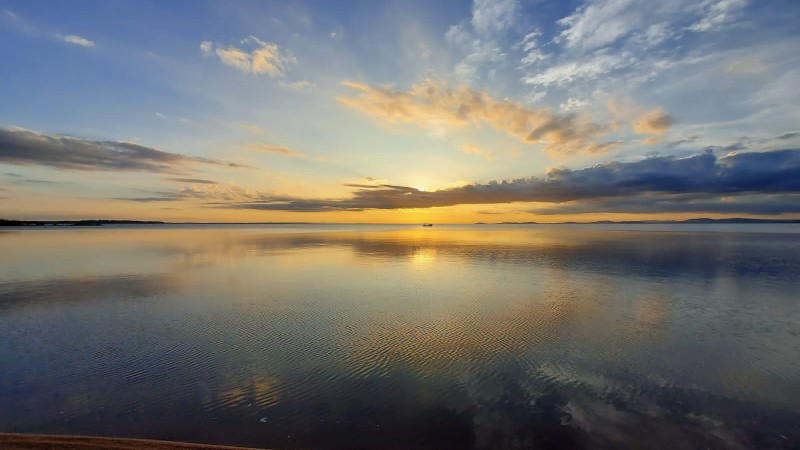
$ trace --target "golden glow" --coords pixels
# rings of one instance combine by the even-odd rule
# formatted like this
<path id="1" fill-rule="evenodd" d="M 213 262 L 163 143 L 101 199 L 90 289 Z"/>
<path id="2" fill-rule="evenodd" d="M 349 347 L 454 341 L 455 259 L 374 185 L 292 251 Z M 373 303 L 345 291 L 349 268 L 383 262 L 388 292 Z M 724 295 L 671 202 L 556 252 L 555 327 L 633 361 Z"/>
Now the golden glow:
<path id="1" fill-rule="evenodd" d="M 412 265 L 416 268 L 425 268 L 429 266 L 435 262 L 436 258 L 436 249 L 429 247 L 425 247 L 423 248 L 417 249 L 412 252 L 411 261 Z"/>

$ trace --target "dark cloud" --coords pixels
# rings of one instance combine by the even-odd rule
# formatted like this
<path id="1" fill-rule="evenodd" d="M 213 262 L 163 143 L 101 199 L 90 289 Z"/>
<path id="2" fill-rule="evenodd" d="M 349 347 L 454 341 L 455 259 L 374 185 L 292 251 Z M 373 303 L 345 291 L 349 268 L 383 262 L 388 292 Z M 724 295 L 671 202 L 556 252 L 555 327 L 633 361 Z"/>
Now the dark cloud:
<path id="1" fill-rule="evenodd" d="M 61 169 L 86 170 L 139 171 L 175 173 L 180 171 L 184 166 L 197 163 L 237 167 L 245 167 L 233 163 L 166 152 L 131 142 L 107 141 L 97 141 L 67 136 L 41 134 L 26 130 L 5 128 L 0 127 L 0 163 L 23 165 L 43 165 Z"/>
<path id="2" fill-rule="evenodd" d="M 176 201 L 185 198 L 185 196 L 179 193 L 169 192 L 152 192 L 151 195 L 144 197 L 129 197 L 115 198 L 115 200 L 120 200 L 138 202 L 142 203 L 161 202 Z"/>
<path id="3" fill-rule="evenodd" d="M 664 146 L 668 148 L 674 148 L 680 146 L 684 144 L 689 144 L 693 143 L 698 140 L 702 136 L 698 135 L 691 135 L 685 138 L 677 140 L 671 141 L 664 143 Z"/>
<path id="4" fill-rule="evenodd" d="M 775 137 L 774 139 L 779 140 L 788 140 L 800 137 L 800 132 L 790 132 Z"/>
<path id="5" fill-rule="evenodd" d="M 180 200 L 182 197 L 176 197 L 165 196 L 161 197 L 144 197 L 124 198 L 126 197 L 118 198 L 113 199 L 115 200 L 120 200 L 137 202 L 142 203 L 164 202 Z"/>
<path id="6" fill-rule="evenodd" d="M 50 180 L 30 179 L 23 179 L 14 183 L 16 184 L 23 184 L 46 185 L 52 185 L 71 184 L 75 183 L 68 181 L 54 181 Z"/>
<path id="7" fill-rule="evenodd" d="M 777 215 L 789 213 L 800 213 L 800 195 L 747 195 L 732 197 L 685 195 L 647 195 L 639 197 L 603 199 L 567 203 L 544 208 L 537 208 L 530 211 L 541 215 L 594 213 L 599 212 L 628 213 L 733 213 L 756 215 Z"/>
<path id="8" fill-rule="evenodd" d="M 193 178 L 168 178 L 169 181 L 173 181 L 187 183 L 210 184 L 217 184 L 217 182 L 212 180 L 199 179 Z"/>
<path id="9" fill-rule="evenodd" d="M 283 197 L 270 197 L 261 193 L 254 201 L 226 202 L 214 202 L 218 206 L 241 209 L 299 211 L 318 211 L 441 207 L 463 204 L 488 204 L 522 202 L 560 203 L 611 198 L 644 198 L 655 195 L 695 195 L 707 198 L 751 194 L 781 194 L 800 193 L 800 150 L 793 149 L 758 153 L 733 153 L 719 158 L 711 151 L 684 158 L 670 157 L 653 157 L 633 162 L 610 162 L 579 170 L 559 168 L 549 170 L 544 178 L 535 177 L 483 184 L 474 184 L 442 190 L 427 192 L 412 187 L 392 185 L 362 186 L 348 199 L 314 199 Z M 781 203 L 773 203 L 775 213 L 795 211 L 796 207 L 780 207 Z M 602 211 L 602 202 L 594 202 L 598 208 L 594 212 Z M 724 202 L 720 202 L 719 212 L 724 212 Z"/>

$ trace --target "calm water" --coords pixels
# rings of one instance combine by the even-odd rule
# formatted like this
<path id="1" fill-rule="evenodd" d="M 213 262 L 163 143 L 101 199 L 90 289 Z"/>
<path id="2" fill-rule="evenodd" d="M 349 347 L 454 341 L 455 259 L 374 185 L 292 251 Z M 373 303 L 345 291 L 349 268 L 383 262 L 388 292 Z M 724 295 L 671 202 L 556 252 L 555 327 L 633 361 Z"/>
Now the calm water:
<path id="1" fill-rule="evenodd" d="M 220 226 L 13 230 L 0 232 L 0 431 L 125 436 L 281 448 L 731 448 L 800 448 L 800 226 L 700 226 L 505 226 L 420 227 L 384 226 Z"/>

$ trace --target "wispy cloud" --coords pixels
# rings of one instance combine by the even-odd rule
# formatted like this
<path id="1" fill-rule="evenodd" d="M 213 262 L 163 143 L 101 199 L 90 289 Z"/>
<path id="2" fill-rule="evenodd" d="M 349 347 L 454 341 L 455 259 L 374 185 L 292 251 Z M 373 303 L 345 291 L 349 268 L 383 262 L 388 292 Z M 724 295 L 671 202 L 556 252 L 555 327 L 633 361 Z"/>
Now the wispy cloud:
<path id="1" fill-rule="evenodd" d="M 587 0 L 572 13 L 557 22 L 562 28 L 556 39 L 567 47 L 585 50 L 593 50 L 610 46 L 624 39 L 631 39 L 647 46 L 658 44 L 669 38 L 680 37 L 682 28 L 694 32 L 708 31 L 730 23 L 747 4 L 747 0 L 706 0 L 699 2 L 688 0 L 675 0 L 667 2 L 638 2 L 634 0 Z"/>
<path id="2" fill-rule="evenodd" d="M 256 124 L 250 123 L 239 123 L 235 126 L 241 129 L 253 134 L 263 134 L 266 130 L 262 127 Z"/>
<path id="3" fill-rule="evenodd" d="M 286 73 L 297 61 L 290 51 L 282 48 L 276 44 L 264 41 L 254 36 L 249 36 L 239 42 L 240 47 L 215 43 L 208 41 L 201 42 L 200 47 L 201 52 L 206 55 L 214 55 L 219 58 L 222 63 L 248 73 L 257 74 L 264 74 L 274 78 L 283 78 Z"/>
<path id="4" fill-rule="evenodd" d="M 169 178 L 166 180 L 185 183 L 200 184 L 217 184 L 217 182 L 212 180 L 193 178 Z"/>
<path id="5" fill-rule="evenodd" d="M 526 51 L 515 51 L 510 45 L 497 49 L 497 53 L 510 54 L 519 62 L 518 68 L 522 71 L 521 81 L 532 89 L 525 97 L 531 102 L 561 101 L 565 98 L 592 99 L 602 101 L 602 95 L 636 95 L 638 89 L 643 88 L 656 79 L 660 79 L 659 91 L 665 91 L 680 84 L 686 86 L 686 80 L 697 74 L 689 68 L 708 65 L 721 56 L 720 51 L 731 48 L 722 41 L 699 40 L 698 34 L 729 29 L 739 24 L 748 1 L 744 0 L 673 0 L 661 2 L 643 2 L 632 0 L 584 0 L 570 13 L 558 20 L 549 40 L 537 29 L 532 32 L 532 43 L 525 45 L 517 44 L 517 48 L 524 47 Z M 734 65 L 734 70 L 763 70 L 763 65 Z M 505 39 L 515 39 L 517 35 L 510 32 Z M 652 90 L 643 94 L 651 98 Z M 536 45 L 544 39 L 545 45 Z"/>
<path id="6" fill-rule="evenodd" d="M 519 6 L 517 0 L 474 0 L 471 19 L 449 28 L 445 36 L 447 42 L 465 52 L 465 57 L 455 66 L 455 73 L 463 82 L 475 82 L 483 73 L 491 77 L 495 74 L 492 66 L 506 59 L 507 53 L 503 50 L 500 42 L 505 32 L 514 25 Z"/>
<path id="7" fill-rule="evenodd" d="M 705 0 L 702 4 L 705 11 L 701 19 L 688 28 L 693 31 L 702 32 L 712 30 L 721 26 L 726 23 L 730 22 L 732 18 L 736 17 L 747 4 L 747 0 Z"/>
<path id="8" fill-rule="evenodd" d="M 160 118 L 169 121 L 175 121 L 179 122 L 183 124 L 190 125 L 194 123 L 192 120 L 184 117 L 177 117 L 169 116 L 160 112 L 155 112 L 155 115 Z"/>
<path id="9" fill-rule="evenodd" d="M 178 172 L 193 164 L 205 164 L 234 167 L 246 167 L 234 163 L 167 152 L 131 142 L 117 141 L 98 141 L 69 136 L 44 134 L 17 128 L 0 128 L 0 163 L 20 165 L 38 165 L 54 167 L 60 169 L 83 170 L 142 171 L 174 173 Z"/>
<path id="10" fill-rule="evenodd" d="M 495 156 L 493 152 L 485 149 L 477 145 L 467 143 L 459 146 L 459 150 L 466 153 L 478 156 L 484 158 L 489 161 L 493 160 Z"/>
<path id="11" fill-rule="evenodd" d="M 86 47 L 95 47 L 95 42 L 86 38 L 76 35 L 68 34 L 70 35 L 58 35 L 59 38 L 65 42 L 72 44 L 81 46 Z"/>
<path id="12" fill-rule="evenodd" d="M 390 122 L 405 122 L 425 126 L 458 128 L 470 125 L 486 124 L 498 131 L 509 135 L 529 144 L 542 144 L 545 150 L 554 154 L 591 153 L 602 153 L 614 147 L 616 143 L 595 141 L 609 131 L 607 127 L 592 122 L 584 116 L 573 114 L 559 115 L 548 109 L 528 109 L 511 100 L 495 100 L 487 92 L 476 91 L 464 85 L 452 87 L 445 81 L 426 80 L 413 86 L 407 91 L 398 91 L 382 88 L 374 88 L 365 84 L 347 81 L 342 84 L 357 91 L 359 95 L 339 98 L 340 102 L 371 116 Z"/>
<path id="13" fill-rule="evenodd" d="M 291 89 L 300 90 L 312 89 L 317 86 L 315 84 L 305 80 L 290 82 L 280 82 L 280 86 Z"/>
<path id="14" fill-rule="evenodd" d="M 569 84 L 578 80 L 589 78 L 589 79 L 608 74 L 616 70 L 631 64 L 634 62 L 630 55 L 622 54 L 601 54 L 584 58 L 579 61 L 572 61 L 552 66 L 542 71 L 523 77 L 522 81 L 526 84 L 536 87 L 546 88 L 553 85 L 560 85 Z"/>
<path id="15" fill-rule="evenodd" d="M 305 154 L 295 150 L 285 147 L 277 145 L 266 143 L 250 143 L 246 145 L 248 149 L 261 152 L 270 153 L 282 156 L 293 157 L 298 158 L 305 157 Z"/>
<path id="16" fill-rule="evenodd" d="M 2 12 L 3 15 L 8 18 L 14 21 L 15 21 L 19 20 L 18 16 L 12 11 L 8 9 L 3 9 Z"/>

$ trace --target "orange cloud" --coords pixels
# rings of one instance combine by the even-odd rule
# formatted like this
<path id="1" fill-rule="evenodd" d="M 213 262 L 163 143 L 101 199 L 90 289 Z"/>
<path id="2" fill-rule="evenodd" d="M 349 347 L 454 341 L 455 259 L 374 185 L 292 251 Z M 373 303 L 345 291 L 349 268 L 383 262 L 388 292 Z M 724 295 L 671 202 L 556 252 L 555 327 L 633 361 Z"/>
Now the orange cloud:
<path id="1" fill-rule="evenodd" d="M 241 40 L 240 44 L 251 49 L 215 44 L 209 41 L 203 41 L 200 45 L 201 52 L 207 55 L 216 55 L 220 60 L 224 64 L 252 74 L 265 74 L 276 79 L 283 77 L 288 69 L 298 61 L 289 51 L 281 48 L 276 44 L 264 41 L 254 36 L 250 36 Z"/>
<path id="2" fill-rule="evenodd" d="M 437 128 L 445 127 L 454 129 L 472 125 L 488 125 L 499 132 L 507 134 L 529 144 L 542 144 L 545 150 L 554 154 L 597 153 L 607 151 L 619 143 L 599 142 L 595 140 L 609 132 L 608 127 L 591 122 L 586 116 L 577 114 L 559 115 L 546 108 L 528 109 L 516 102 L 509 100 L 496 100 L 484 91 L 476 91 L 465 85 L 451 87 L 447 82 L 428 79 L 412 86 L 408 91 L 397 91 L 385 88 L 374 88 L 365 84 L 345 80 L 342 85 L 358 91 L 358 95 L 339 97 L 340 102 L 365 114 L 382 119 L 391 123 L 402 122 Z"/>
<path id="3" fill-rule="evenodd" d="M 639 134 L 663 134 L 673 126 L 674 119 L 661 108 L 657 108 L 644 113 L 634 124 L 633 130 Z"/>
<path id="4" fill-rule="evenodd" d="M 283 156 L 299 158 L 305 157 L 306 155 L 302 153 L 292 149 L 285 147 L 276 145 L 264 143 L 251 143 L 246 145 L 249 149 L 262 152 L 271 153 Z"/>
<path id="5" fill-rule="evenodd" d="M 493 160 L 495 156 L 493 152 L 484 149 L 477 145 L 471 144 L 463 144 L 459 146 L 460 151 L 482 157 L 489 161 Z"/>

